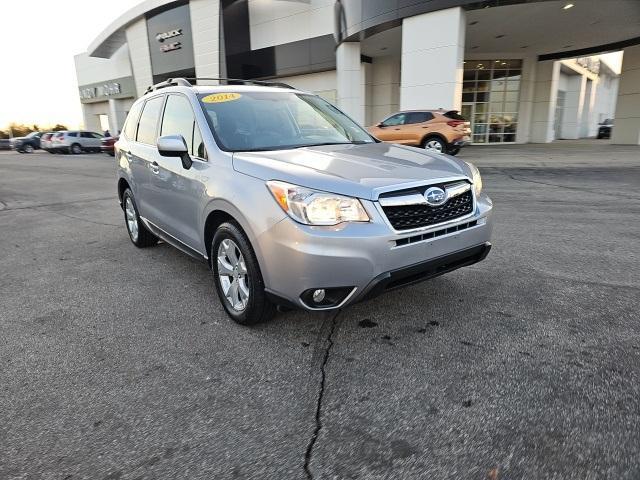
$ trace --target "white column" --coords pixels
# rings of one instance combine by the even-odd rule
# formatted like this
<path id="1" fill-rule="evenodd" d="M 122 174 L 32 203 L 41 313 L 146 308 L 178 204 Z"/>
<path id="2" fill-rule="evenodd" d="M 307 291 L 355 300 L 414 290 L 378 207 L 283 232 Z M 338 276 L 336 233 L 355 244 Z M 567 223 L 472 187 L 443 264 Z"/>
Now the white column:
<path id="1" fill-rule="evenodd" d="M 584 103 L 586 84 L 586 76 L 582 75 L 571 75 L 568 80 L 565 101 L 565 105 L 561 130 L 561 138 L 566 139 L 576 139 L 580 138 L 580 126 L 582 118 Z"/>
<path id="2" fill-rule="evenodd" d="M 400 59 L 395 56 L 385 56 L 373 58 L 372 71 L 371 122 L 373 124 L 379 122 L 399 110 L 400 64 Z"/>
<path id="3" fill-rule="evenodd" d="M 113 136 L 117 135 L 122 128 L 126 119 L 127 112 L 130 107 L 130 100 L 113 99 L 109 99 L 109 128 L 110 132 Z"/>
<path id="4" fill-rule="evenodd" d="M 553 141 L 554 137 L 554 124 L 558 85 L 560 70 L 560 62 L 550 61 L 538 62 L 536 67 L 532 113 L 531 130 L 530 141 L 536 143 L 547 143 Z"/>
<path id="5" fill-rule="evenodd" d="M 435 109 L 439 108 L 460 110 L 461 104 L 465 36 L 465 12 L 459 7 L 404 18 L 402 22 L 402 37 L 400 109 Z"/>
<path id="6" fill-rule="evenodd" d="M 93 104 L 82 104 L 82 108 L 84 124 L 84 129 L 92 131 L 101 132 L 101 128 L 98 115 L 95 111 Z"/>
<path id="7" fill-rule="evenodd" d="M 195 69 L 197 77 L 211 77 L 215 78 L 220 76 L 219 21 L 220 23 L 220 7 L 219 0 L 191 0 L 189 4 L 192 28 L 193 46 L 194 51 Z"/>
<path id="8" fill-rule="evenodd" d="M 614 125 L 612 133 L 612 144 L 631 144 L 636 145 L 640 144 L 640 45 L 624 49 L 622 69 L 619 82 Z"/>
<path id="9" fill-rule="evenodd" d="M 145 92 L 148 86 L 153 85 L 153 78 L 146 23 L 145 17 L 127 27 L 126 34 L 132 70 L 136 87 L 137 96 L 142 96 Z"/>
<path id="10" fill-rule="evenodd" d="M 360 42 L 344 42 L 336 49 L 336 65 L 338 106 L 346 113 L 359 123 L 363 124 L 365 120 L 365 70 L 361 64 Z"/>
<path id="11" fill-rule="evenodd" d="M 533 112 L 534 91 L 535 87 L 537 57 L 523 57 L 522 71 L 520 85 L 520 93 L 518 109 L 518 121 L 516 133 L 516 143 L 528 143 L 531 139 L 531 124 Z"/>
<path id="12" fill-rule="evenodd" d="M 594 117 L 596 86 L 596 81 L 587 78 L 580 127 L 580 138 L 587 138 L 595 136 L 595 127 L 597 122 Z"/>

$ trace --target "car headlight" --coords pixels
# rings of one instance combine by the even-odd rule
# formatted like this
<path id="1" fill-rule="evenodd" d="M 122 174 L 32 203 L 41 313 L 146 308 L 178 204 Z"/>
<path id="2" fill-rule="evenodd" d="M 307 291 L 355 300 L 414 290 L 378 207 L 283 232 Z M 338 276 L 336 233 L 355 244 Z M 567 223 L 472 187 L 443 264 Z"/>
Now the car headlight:
<path id="1" fill-rule="evenodd" d="M 335 225 L 344 222 L 368 222 L 370 219 L 359 199 L 310 189 L 279 181 L 268 181 L 267 186 L 282 209 L 293 219 L 298 222 L 309 225 L 322 225 L 326 226 Z"/>
<path id="2" fill-rule="evenodd" d="M 483 187 L 480 173 L 477 167 L 473 164 L 469 162 L 465 162 L 469 167 L 471 171 L 472 177 L 472 181 L 474 190 L 476 197 L 480 195 Z"/>

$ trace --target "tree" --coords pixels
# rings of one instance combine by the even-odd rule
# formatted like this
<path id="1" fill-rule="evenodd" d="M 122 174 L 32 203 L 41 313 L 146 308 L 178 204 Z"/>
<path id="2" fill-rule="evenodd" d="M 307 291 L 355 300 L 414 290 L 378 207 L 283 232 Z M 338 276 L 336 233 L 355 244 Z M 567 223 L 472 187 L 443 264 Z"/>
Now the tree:
<path id="1" fill-rule="evenodd" d="M 54 131 L 64 131 L 68 129 L 65 125 L 59 124 L 57 124 L 49 130 Z"/>

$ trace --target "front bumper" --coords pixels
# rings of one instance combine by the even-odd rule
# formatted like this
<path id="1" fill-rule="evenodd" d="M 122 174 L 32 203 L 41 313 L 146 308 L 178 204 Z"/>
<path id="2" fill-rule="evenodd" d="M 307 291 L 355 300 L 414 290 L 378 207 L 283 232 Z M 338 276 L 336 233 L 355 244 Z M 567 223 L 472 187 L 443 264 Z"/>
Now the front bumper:
<path id="1" fill-rule="evenodd" d="M 329 227 L 316 227 L 298 224 L 287 217 L 257 238 L 257 246 L 261 253 L 263 275 L 267 292 L 278 302 L 310 310 L 328 310 L 348 305 L 393 288 L 423 280 L 481 260 L 488 254 L 492 229 L 491 212 L 493 203 L 484 193 L 476 201 L 475 210 L 472 216 L 438 225 L 408 232 L 393 232 L 373 202 L 362 201 L 372 219 L 371 223 L 352 223 Z M 326 289 L 350 287 L 350 292 L 341 303 L 328 307 L 313 307 L 302 301 L 300 296 L 310 289 Z M 437 236 L 428 236 L 428 232 L 438 232 Z M 415 239 L 422 233 L 424 239 Z M 410 243 L 402 242 L 410 237 Z M 466 228 L 457 230 L 458 225 Z"/>
<path id="2" fill-rule="evenodd" d="M 461 148 L 470 144 L 471 143 L 470 138 L 471 137 L 465 136 L 453 141 L 450 145 L 451 147 L 460 148 Z"/>

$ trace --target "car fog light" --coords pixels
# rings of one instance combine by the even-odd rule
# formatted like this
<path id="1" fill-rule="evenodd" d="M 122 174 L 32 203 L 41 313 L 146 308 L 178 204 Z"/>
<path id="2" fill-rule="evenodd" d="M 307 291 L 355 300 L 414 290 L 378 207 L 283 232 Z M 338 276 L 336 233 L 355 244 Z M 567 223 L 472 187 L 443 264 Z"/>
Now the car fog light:
<path id="1" fill-rule="evenodd" d="M 313 292 L 313 296 L 312 296 L 314 303 L 318 303 L 322 302 L 325 298 L 326 293 L 324 289 L 318 289 Z"/>

